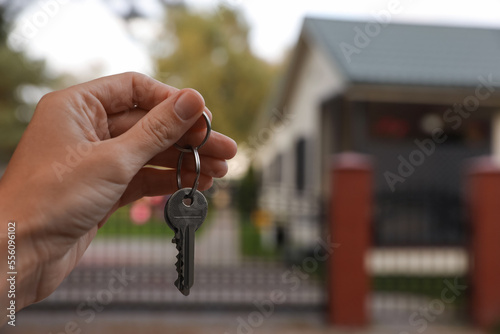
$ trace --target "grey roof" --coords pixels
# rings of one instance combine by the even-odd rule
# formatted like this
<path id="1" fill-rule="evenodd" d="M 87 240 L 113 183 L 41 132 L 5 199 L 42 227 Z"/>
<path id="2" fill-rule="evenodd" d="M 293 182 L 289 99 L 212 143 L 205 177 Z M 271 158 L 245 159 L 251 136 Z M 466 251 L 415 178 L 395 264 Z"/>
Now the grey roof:
<path id="1" fill-rule="evenodd" d="M 500 30 L 464 27 L 412 25 L 392 23 L 381 27 L 377 35 L 376 27 L 371 27 L 372 36 L 367 47 L 356 47 L 355 36 L 358 28 L 365 32 L 367 22 L 360 22 L 307 18 L 304 24 L 304 33 L 322 46 L 340 66 L 349 80 L 356 83 L 392 84 L 472 87 L 477 85 L 479 76 L 493 75 L 493 80 L 497 82 L 496 86 L 500 86 Z M 350 63 L 341 48 L 347 50 L 349 45 L 358 49 L 359 53 L 352 53 Z"/>

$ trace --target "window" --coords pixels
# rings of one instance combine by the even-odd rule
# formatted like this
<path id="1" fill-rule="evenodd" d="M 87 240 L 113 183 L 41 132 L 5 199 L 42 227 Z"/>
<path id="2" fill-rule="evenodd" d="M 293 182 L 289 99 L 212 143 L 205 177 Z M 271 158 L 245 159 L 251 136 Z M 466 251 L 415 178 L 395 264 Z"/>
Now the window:
<path id="1" fill-rule="evenodd" d="M 280 184 L 282 181 L 282 172 L 283 174 L 282 166 L 282 162 L 283 158 L 282 154 L 278 154 L 274 159 L 271 165 L 271 168 L 272 182 Z"/>
<path id="2" fill-rule="evenodd" d="M 306 176 L 306 141 L 303 137 L 297 141 L 295 150 L 295 154 L 296 162 L 295 161 L 296 171 L 295 175 L 296 177 L 296 185 L 295 183 L 296 188 L 299 192 L 303 192 L 305 188 Z"/>

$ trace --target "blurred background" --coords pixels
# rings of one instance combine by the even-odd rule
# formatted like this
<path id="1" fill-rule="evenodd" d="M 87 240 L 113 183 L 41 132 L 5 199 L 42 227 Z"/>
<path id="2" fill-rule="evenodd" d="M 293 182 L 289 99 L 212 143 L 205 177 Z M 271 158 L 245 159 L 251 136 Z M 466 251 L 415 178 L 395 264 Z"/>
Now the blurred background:
<path id="1" fill-rule="evenodd" d="M 209 201 L 209 216 L 196 235 L 195 284 L 189 297 L 182 296 L 173 285 L 176 278 L 173 233 L 163 221 L 164 197 L 145 198 L 118 210 L 100 231 L 80 263 L 53 295 L 19 313 L 17 327 L 0 329 L 6 333 L 155 333 L 165 332 L 242 333 L 472 333 L 495 332 L 500 324 L 500 281 L 498 222 L 500 217 L 495 208 L 500 186 L 497 159 L 500 155 L 500 2 L 491 0 L 469 2 L 412 0 L 330 2 L 326 1 L 184 0 L 0 0 L 0 176 L 3 172 L 39 100 L 45 93 L 102 76 L 128 71 L 143 72 L 175 87 L 192 87 L 201 92 L 214 116 L 213 128 L 236 139 L 240 152 L 230 163 L 230 173 L 205 193 Z"/>

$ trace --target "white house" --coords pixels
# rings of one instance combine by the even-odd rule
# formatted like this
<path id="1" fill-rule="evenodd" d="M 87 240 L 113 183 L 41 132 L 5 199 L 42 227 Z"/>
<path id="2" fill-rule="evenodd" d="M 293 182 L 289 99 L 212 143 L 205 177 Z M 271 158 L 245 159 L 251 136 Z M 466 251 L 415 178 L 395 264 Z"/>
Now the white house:
<path id="1" fill-rule="evenodd" d="M 338 152 L 353 151 L 372 155 L 375 164 L 376 242 L 383 244 L 451 244 L 463 242 L 465 231 L 461 191 L 463 178 L 462 161 L 473 156 L 500 152 L 500 30 L 465 27 L 433 26 L 361 22 L 306 18 L 289 69 L 271 106 L 260 120 L 256 128 L 257 136 L 270 137 L 260 149 L 254 162 L 262 181 L 260 207 L 272 213 L 276 224 L 290 224 L 290 242 L 306 244 L 322 232 L 322 222 L 329 193 L 328 175 L 331 157 Z"/>

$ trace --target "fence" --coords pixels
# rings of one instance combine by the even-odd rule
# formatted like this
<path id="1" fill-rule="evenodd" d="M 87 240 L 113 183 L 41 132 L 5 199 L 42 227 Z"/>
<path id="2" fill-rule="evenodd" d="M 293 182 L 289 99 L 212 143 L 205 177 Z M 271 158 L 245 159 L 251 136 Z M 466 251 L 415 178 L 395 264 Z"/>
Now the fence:
<path id="1" fill-rule="evenodd" d="M 321 310 L 326 304 L 324 266 L 321 262 L 312 271 L 309 262 L 303 262 L 318 243 L 305 248 L 295 245 L 292 236 L 310 231 L 310 225 L 319 226 L 317 222 L 321 216 L 305 214 L 290 205 L 287 209 L 288 214 L 279 218 L 296 223 L 289 225 L 273 225 L 258 215 L 254 217 L 241 215 L 230 206 L 216 209 L 217 197 L 228 199 L 231 193 L 228 189 L 220 189 L 215 198 L 210 198 L 208 218 L 196 234 L 195 283 L 188 298 L 184 296 L 173 287 L 176 279 L 175 261 L 176 251 L 171 241 L 173 234 L 162 219 L 164 199 L 158 198 L 143 201 L 117 211 L 100 231 L 79 264 L 58 289 L 47 299 L 35 306 L 43 308 L 72 307 L 84 309 L 89 300 L 95 300 L 108 308 L 133 308 L 232 310 L 236 308 L 251 309 L 270 300 L 275 304 L 273 309 L 302 310 Z M 118 276 L 125 282 L 116 293 L 110 290 L 110 283 L 115 284 Z"/>
<path id="2" fill-rule="evenodd" d="M 400 194 L 374 193 L 370 182 L 373 171 L 369 165 L 341 164 L 334 167 L 331 187 L 334 191 L 329 207 L 329 223 L 332 241 L 325 232 L 325 216 L 319 199 L 306 192 L 297 197 L 288 189 L 272 186 L 266 190 L 260 206 L 268 209 L 249 215 L 241 215 L 229 206 L 220 205 L 220 198 L 230 198 L 230 192 L 224 188 L 211 201 L 208 219 L 196 234 L 195 284 L 189 297 L 184 297 L 175 288 L 175 247 L 171 242 L 173 234 L 162 220 L 164 199 L 120 209 L 99 233 L 80 263 L 55 293 L 34 307 L 74 307 L 78 315 L 97 302 L 98 307 L 220 310 L 257 309 L 272 302 L 273 310 L 315 310 L 324 314 L 329 309 L 330 319 L 335 324 L 362 325 L 369 323 L 401 325 L 407 333 L 420 332 L 430 324 L 474 322 L 484 327 L 491 327 L 500 317 L 500 290 L 496 285 L 500 272 L 495 256 L 499 253 L 497 204 L 500 175 L 494 168 L 483 170 L 467 178 L 471 183 L 470 198 L 430 192 Z M 472 203 L 473 211 L 465 210 L 466 203 Z M 474 266 L 469 259 L 474 254 Z"/>
<path id="3" fill-rule="evenodd" d="M 364 296 L 350 293 L 359 305 L 350 311 L 349 323 L 353 325 L 365 325 L 367 313 L 374 323 L 396 324 L 405 330 L 399 333 L 423 332 L 430 325 L 449 323 L 456 325 L 471 322 L 482 328 L 489 330 L 500 323 L 500 289 L 497 283 L 500 278 L 500 264 L 495 257 L 500 251 L 498 240 L 500 212 L 497 207 L 500 190 L 500 166 L 492 159 L 479 159 L 464 175 L 463 181 L 466 196 L 458 201 L 453 196 L 436 196 L 430 191 L 427 196 L 412 196 L 396 198 L 397 194 L 392 194 L 393 198 L 366 196 L 366 190 L 373 186 L 373 168 L 357 155 L 344 155 L 339 158 L 342 163 L 332 168 L 334 194 L 332 204 L 335 213 L 331 216 L 332 231 L 344 236 L 362 252 L 366 251 L 366 258 L 357 249 L 351 249 L 356 255 L 350 258 L 349 268 L 360 276 L 371 277 L 372 291 Z M 370 240 L 364 236 L 373 218 L 375 223 L 376 247 L 370 249 Z M 348 289 L 366 291 L 366 284 L 363 279 L 353 278 Z M 341 260 L 332 263 L 334 270 L 349 279 L 341 270 L 347 266 Z M 399 227 L 398 234 L 381 228 L 385 225 Z M 354 238 L 352 233 L 347 233 L 349 226 L 356 228 L 360 235 Z M 368 215 L 373 200 L 376 216 Z M 362 300 L 369 300 L 367 311 L 363 307 Z M 346 193 L 347 199 L 338 199 Z M 349 258 L 344 251 L 343 260 Z M 331 296 L 333 300 L 339 297 Z"/>
<path id="4" fill-rule="evenodd" d="M 467 313 L 469 281 L 468 276 L 469 269 L 468 246 L 470 239 L 469 227 L 464 200 L 458 193 L 443 193 L 421 187 L 419 192 L 381 193 L 375 195 L 374 240 L 376 248 L 371 252 L 371 264 L 370 268 L 373 279 L 372 311 L 375 322 L 394 322 L 408 325 L 419 321 L 437 323 L 463 323 L 469 318 Z M 441 295 L 450 285 L 458 285 L 462 289 L 455 295 L 447 297 L 450 302 L 443 302 Z M 427 320 L 421 315 L 411 315 L 431 309 Z"/>

